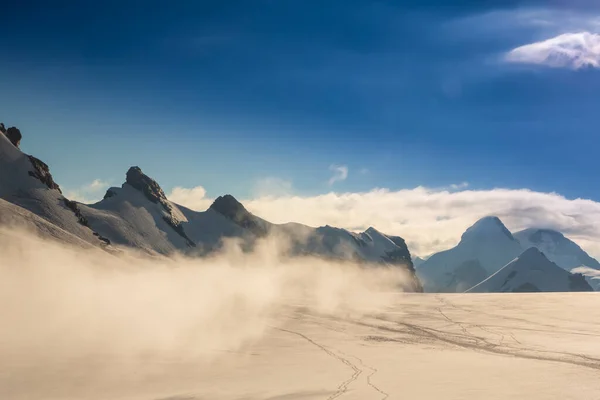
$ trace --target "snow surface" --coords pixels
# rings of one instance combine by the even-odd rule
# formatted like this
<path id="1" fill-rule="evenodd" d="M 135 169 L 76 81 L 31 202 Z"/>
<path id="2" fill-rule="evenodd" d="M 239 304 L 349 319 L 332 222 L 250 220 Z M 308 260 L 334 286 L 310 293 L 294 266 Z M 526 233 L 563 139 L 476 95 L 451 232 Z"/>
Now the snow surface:
<path id="1" fill-rule="evenodd" d="M 576 286 L 577 276 L 561 268 L 547 258 L 537 248 L 533 247 L 527 250 L 516 259 L 509 263 L 494 274 L 469 290 L 469 292 L 487 293 L 504 292 L 562 292 L 577 291 L 577 288 L 581 288 L 581 282 Z M 592 287 L 586 287 L 591 291 Z M 584 280 L 583 276 L 579 279 Z M 583 286 L 588 285 L 584 283 Z"/>
<path id="2" fill-rule="evenodd" d="M 209 363 L 199 359 L 147 359 L 143 369 L 132 369 L 128 374 L 129 361 L 101 355 L 85 361 L 57 357 L 53 360 L 54 368 L 30 364 L 18 359 L 4 358 L 0 364 L 0 398 L 15 400 L 49 400 L 68 399 L 89 400 L 157 400 L 244 399 L 248 400 L 379 399 L 463 400 L 468 399 L 504 400 L 508 399 L 563 400 L 597 399 L 600 392 L 600 296 L 593 293 L 549 294 L 398 294 L 388 307 L 379 312 L 360 316 L 335 316 L 313 312 L 300 302 L 277 315 L 258 340 L 239 349 L 214 348 L 215 359 Z"/>
<path id="3" fill-rule="evenodd" d="M 18 228 L 23 229 L 45 239 L 49 239 L 81 248 L 94 248 L 91 244 L 86 242 L 72 234 L 25 209 L 0 198 L 0 226 L 10 229 Z"/>
<path id="4" fill-rule="evenodd" d="M 95 245 L 100 245 L 99 237 L 94 236 L 93 231 L 79 223 L 73 211 L 66 207 L 64 202 L 65 198 L 58 190 L 50 189 L 36 178 L 30 176 L 29 172 L 35 170 L 27 155 L 13 145 L 4 134 L 0 134 L 0 198 L 17 205 L 50 222 L 59 228 L 76 236 L 82 240 Z"/>

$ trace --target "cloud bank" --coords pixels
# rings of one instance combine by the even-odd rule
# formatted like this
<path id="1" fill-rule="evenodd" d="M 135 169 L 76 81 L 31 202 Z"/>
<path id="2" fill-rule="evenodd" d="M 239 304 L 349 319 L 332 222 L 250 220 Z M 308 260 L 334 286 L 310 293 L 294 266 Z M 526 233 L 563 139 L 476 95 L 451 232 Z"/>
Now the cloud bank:
<path id="1" fill-rule="evenodd" d="M 580 32 L 578 33 L 567 33 L 542 41 L 521 46 L 514 49 L 507 53 L 505 57 L 506 61 L 513 63 L 542 65 L 554 68 L 566 68 L 576 70 L 584 68 L 600 68 L 600 35 L 588 32 Z"/>
<path id="2" fill-rule="evenodd" d="M 206 197 L 206 191 L 201 185 L 193 188 L 175 187 L 168 195 L 168 199 L 176 203 L 194 210 L 204 210 L 209 207 L 213 200 Z"/>
<path id="3" fill-rule="evenodd" d="M 555 229 L 562 232 L 596 257 L 600 257 L 600 203 L 591 200 L 577 199 L 568 199 L 556 193 L 545 193 L 522 189 L 466 190 L 463 184 L 440 189 L 420 187 L 402 190 L 375 189 L 367 192 L 345 193 L 330 193 L 314 196 L 268 196 L 241 200 L 250 211 L 274 223 L 297 222 L 312 226 L 332 225 L 352 230 L 363 230 L 371 226 L 386 233 L 401 236 L 406 239 L 413 254 L 423 256 L 452 247 L 458 242 L 462 233 L 479 218 L 489 215 L 496 215 L 504 221 L 508 228 L 514 231 L 531 227 Z M 191 200 L 183 205 L 193 208 L 193 204 L 207 204 L 206 199 Z M 194 208 L 202 211 L 207 207 Z"/>
<path id="4" fill-rule="evenodd" d="M 93 203 L 101 199 L 104 193 L 109 186 L 109 182 L 104 181 L 100 179 L 96 179 L 88 184 L 83 185 L 78 188 L 71 190 L 66 189 L 65 196 L 69 199 L 88 204 Z"/>

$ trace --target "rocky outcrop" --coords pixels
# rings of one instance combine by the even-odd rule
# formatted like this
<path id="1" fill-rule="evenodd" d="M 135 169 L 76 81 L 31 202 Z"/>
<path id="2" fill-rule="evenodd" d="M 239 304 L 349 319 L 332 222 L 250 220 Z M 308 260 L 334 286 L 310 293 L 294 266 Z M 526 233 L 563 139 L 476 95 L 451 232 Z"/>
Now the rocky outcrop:
<path id="1" fill-rule="evenodd" d="M 409 249 L 404 239 L 398 236 L 384 235 L 388 238 L 399 248 L 397 250 L 386 252 L 386 256 L 381 258 L 386 262 L 390 264 L 403 266 L 408 270 L 413 280 L 412 284 L 416 292 L 423 292 L 422 284 L 416 275 L 415 269 Z"/>
<path id="2" fill-rule="evenodd" d="M 64 198 L 64 203 L 66 207 L 72 211 L 75 215 L 79 224 L 91 229 L 88 221 L 86 217 L 82 214 L 77 202 Z M 98 233 L 92 230 L 93 235 L 97 237 L 104 245 L 110 245 L 111 243 L 109 239 L 102 236 Z"/>
<path id="3" fill-rule="evenodd" d="M 168 201 L 164 192 L 158 183 L 153 179 L 144 174 L 140 168 L 136 166 L 132 166 L 126 173 L 126 183 L 143 193 L 147 199 L 156 204 L 160 204 L 167 212 L 171 212 L 172 208 Z"/>
<path id="4" fill-rule="evenodd" d="M 64 202 L 65 206 L 71 210 L 75 215 L 76 216 L 79 223 L 84 226 L 89 227 L 89 225 L 88 221 L 85 216 L 83 216 L 76 202 L 64 198 Z"/>
<path id="5" fill-rule="evenodd" d="M 47 186 L 48 188 L 57 190 L 62 193 L 58 184 L 54 181 L 49 169 L 48 165 L 43 162 L 35 157 L 29 155 L 28 157 L 34 169 L 33 171 L 29 171 L 29 175 L 37 179 Z"/>
<path id="6" fill-rule="evenodd" d="M 173 214 L 173 208 L 159 184 L 155 180 L 144 174 L 138 166 L 133 166 L 126 172 L 126 183 L 144 194 L 144 195 L 151 203 L 158 204 L 163 208 L 167 215 L 163 216 L 163 220 L 170 226 L 171 226 L 178 235 L 185 239 L 186 243 L 189 247 L 195 247 L 196 245 L 186 234 L 181 223 Z M 109 198 L 115 195 L 115 193 L 108 190 L 104 198 Z"/>
<path id="7" fill-rule="evenodd" d="M 22 135 L 19 129 L 15 127 L 10 127 L 4 133 L 15 147 L 19 148 L 21 139 L 22 139 Z"/>
<path id="8" fill-rule="evenodd" d="M 210 207 L 210 209 L 214 210 L 232 221 L 241 227 L 247 229 L 259 237 L 263 237 L 268 234 L 268 230 L 264 223 L 258 218 L 245 209 L 245 207 L 231 195 L 228 194 L 223 196 L 219 196 Z"/>
<path id="9" fill-rule="evenodd" d="M 15 147 L 19 148 L 20 142 L 22 138 L 22 135 L 19 129 L 15 127 L 11 127 L 7 129 L 3 123 L 0 123 L 0 132 L 4 134 L 10 141 Z"/>

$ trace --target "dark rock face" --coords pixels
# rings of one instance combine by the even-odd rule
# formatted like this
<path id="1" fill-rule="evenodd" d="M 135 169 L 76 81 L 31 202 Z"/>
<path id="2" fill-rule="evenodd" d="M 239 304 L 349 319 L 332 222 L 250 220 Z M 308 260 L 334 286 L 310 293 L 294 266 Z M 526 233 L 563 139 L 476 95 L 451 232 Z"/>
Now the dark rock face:
<path id="1" fill-rule="evenodd" d="M 84 216 L 83 216 L 76 202 L 64 198 L 64 202 L 65 206 L 71 210 L 75 215 L 76 216 L 79 223 L 84 226 L 89 227 L 88 219 Z"/>
<path id="2" fill-rule="evenodd" d="M 412 285 L 416 292 L 423 292 L 423 288 L 421 283 L 415 273 L 415 269 L 409 249 L 404 239 L 396 236 L 385 235 L 399 248 L 391 252 L 387 252 L 385 257 L 382 257 L 383 261 L 390 264 L 403 266 L 405 268 L 410 272 L 413 280 Z"/>
<path id="3" fill-rule="evenodd" d="M 569 285 L 570 291 L 577 292 L 585 292 L 594 291 L 585 278 L 582 274 L 577 273 L 569 275 Z"/>
<path id="4" fill-rule="evenodd" d="M 259 237 L 265 236 L 268 234 L 268 230 L 261 221 L 245 209 L 246 208 L 231 195 L 227 195 L 223 196 L 219 196 L 209 208 L 221 214 L 238 225 L 249 230 Z"/>
<path id="5" fill-rule="evenodd" d="M 168 203 L 165 194 L 157 182 L 143 173 L 139 167 L 135 166 L 129 169 L 126 174 L 126 183 L 140 191 L 152 202 L 156 204 L 160 203 L 166 211 L 171 212 L 171 207 Z"/>
<path id="6" fill-rule="evenodd" d="M 140 168 L 136 166 L 132 166 L 126 173 L 126 183 L 144 194 L 147 199 L 153 203 L 161 205 L 164 210 L 168 213 L 168 216 L 164 216 L 163 219 L 166 223 L 174 229 L 176 233 L 186 240 L 186 244 L 190 247 L 195 247 L 196 245 L 186 234 L 180 221 L 172 215 L 172 206 L 168 201 L 164 192 L 158 183 L 153 179 L 144 174 Z M 104 198 L 114 197 L 115 193 L 108 190 Z"/>
<path id="7" fill-rule="evenodd" d="M 513 292 L 518 293 L 528 293 L 541 292 L 541 290 L 536 286 L 530 283 L 525 283 L 513 290 Z"/>
<path id="8" fill-rule="evenodd" d="M 6 134 L 7 131 L 4 124 L 2 123 L 0 123 L 0 132 L 4 134 Z"/>
<path id="9" fill-rule="evenodd" d="M 48 165 L 36 158 L 32 156 L 28 156 L 33 167 L 34 167 L 34 171 L 29 171 L 29 175 L 37 179 L 46 185 L 48 188 L 57 190 L 62 193 L 58 184 L 54 181 L 49 169 Z"/>
<path id="10" fill-rule="evenodd" d="M 15 127 L 9 127 L 4 133 L 14 146 L 18 148 L 20 144 L 21 138 L 22 140 L 22 135 L 19 129 Z"/>
<path id="11" fill-rule="evenodd" d="M 112 190 L 110 189 L 109 188 L 103 198 L 104 199 L 106 199 L 116 196 L 116 193 Z"/>

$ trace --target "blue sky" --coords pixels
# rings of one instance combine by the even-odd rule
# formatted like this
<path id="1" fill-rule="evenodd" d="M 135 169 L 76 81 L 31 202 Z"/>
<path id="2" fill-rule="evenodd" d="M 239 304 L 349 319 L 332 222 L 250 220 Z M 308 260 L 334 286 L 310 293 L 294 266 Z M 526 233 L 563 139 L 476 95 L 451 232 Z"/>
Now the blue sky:
<path id="1" fill-rule="evenodd" d="M 468 182 L 471 189 L 518 188 L 600 200 L 598 173 L 600 70 L 588 63 L 582 69 L 567 62 L 557 66 L 535 61 L 535 49 L 525 48 L 525 62 L 508 62 L 506 55 L 514 49 L 569 33 L 600 33 L 600 11 L 592 2 L 446 1 L 394 2 L 378 1 L 129 1 L 91 2 L 6 2 L 2 6 L 3 29 L 0 38 L 0 121 L 24 131 L 23 149 L 47 162 L 60 185 L 74 189 L 98 179 L 120 186 L 128 166 L 138 165 L 165 188 L 203 186 L 212 197 L 226 192 L 247 198 L 266 177 L 292 183 L 295 193 L 358 192 L 380 187 L 394 190 L 418 186 L 439 187 Z M 347 169 L 333 184 L 333 165 Z"/>

